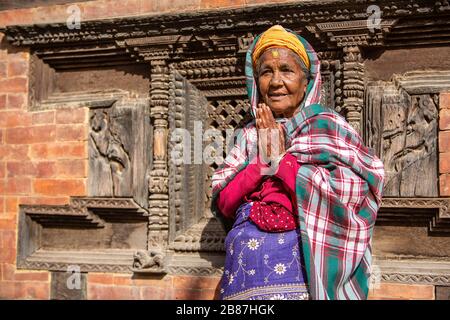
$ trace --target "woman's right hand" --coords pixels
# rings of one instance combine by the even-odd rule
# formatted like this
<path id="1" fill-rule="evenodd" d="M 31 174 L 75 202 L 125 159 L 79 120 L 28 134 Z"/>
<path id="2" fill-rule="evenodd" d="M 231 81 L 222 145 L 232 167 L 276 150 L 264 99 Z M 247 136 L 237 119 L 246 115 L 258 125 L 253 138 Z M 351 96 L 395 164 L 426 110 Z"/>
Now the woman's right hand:
<path id="1" fill-rule="evenodd" d="M 259 155 L 263 159 L 268 162 L 269 160 L 274 159 L 285 152 L 285 140 L 284 131 L 281 126 L 281 125 L 276 122 L 272 112 L 268 106 L 264 103 L 259 103 L 256 112 L 256 126 L 258 134 L 258 151 Z M 272 130 L 277 130 L 279 134 L 274 136 L 275 139 L 272 139 Z"/>

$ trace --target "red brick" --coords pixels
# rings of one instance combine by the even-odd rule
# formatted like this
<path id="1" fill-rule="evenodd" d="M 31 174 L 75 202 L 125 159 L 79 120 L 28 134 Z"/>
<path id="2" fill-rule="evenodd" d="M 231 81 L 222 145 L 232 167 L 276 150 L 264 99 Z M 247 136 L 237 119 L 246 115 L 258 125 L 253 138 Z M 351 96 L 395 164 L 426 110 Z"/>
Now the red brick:
<path id="1" fill-rule="evenodd" d="M 111 274 L 92 273 L 88 273 L 87 279 L 87 283 L 90 284 L 99 284 L 112 285 L 114 282 L 114 276 Z"/>
<path id="2" fill-rule="evenodd" d="M 247 1 L 248 0 L 201 0 L 200 7 L 203 8 L 216 8 L 235 7 L 241 7 L 245 5 Z"/>
<path id="3" fill-rule="evenodd" d="M 87 177 L 88 165 L 87 160 L 80 160 L 76 159 L 78 160 L 59 160 L 56 164 L 56 176 L 61 177 Z"/>
<path id="4" fill-rule="evenodd" d="M 439 108 L 442 109 L 450 109 L 450 92 L 444 92 L 446 93 L 441 93 L 439 97 Z"/>
<path id="5" fill-rule="evenodd" d="M 23 76 L 27 75 L 28 69 L 28 62 L 23 60 L 13 60 L 8 62 L 8 77 Z"/>
<path id="6" fill-rule="evenodd" d="M 30 114 L 14 111 L 2 111 L 4 112 L 0 112 L 0 127 L 23 127 L 30 126 L 31 124 L 31 118 Z"/>
<path id="7" fill-rule="evenodd" d="M 83 3 L 82 6 L 79 6 L 82 13 L 82 17 L 85 19 L 95 19 L 109 17 L 113 17 L 130 15 L 134 15 L 140 12 L 140 0 L 129 0 L 125 2 L 123 1 L 120 2 L 112 0 L 103 0 L 105 1 L 100 1 L 88 3 Z"/>
<path id="8" fill-rule="evenodd" d="M 82 141 L 87 139 L 87 129 L 85 125 L 84 124 L 82 125 L 58 125 L 56 128 L 56 140 L 59 141 Z"/>
<path id="9" fill-rule="evenodd" d="M 17 231 L 9 229 L 11 230 L 2 230 L 2 242 L 3 248 L 15 248 L 16 246 L 16 232 Z"/>
<path id="10" fill-rule="evenodd" d="M 6 130 L 6 143 L 11 144 L 29 144 L 36 143 L 51 142 L 55 141 L 56 130 L 55 125 L 42 125 L 40 126 L 31 127 L 25 128 L 11 128 Z"/>
<path id="11" fill-rule="evenodd" d="M 70 109 L 60 109 L 56 110 L 56 123 L 59 124 L 77 124 L 86 123 L 87 121 L 87 115 L 88 113 L 87 108 L 78 108 L 74 109 L 72 108 Z"/>
<path id="12" fill-rule="evenodd" d="M 169 2 L 167 1 L 155 1 L 154 4 L 154 10 L 157 12 L 176 12 L 193 10 L 197 10 L 201 8 L 201 3 L 200 5 L 201 0 L 187 0 L 183 1 L 179 0 Z"/>
<path id="13" fill-rule="evenodd" d="M 9 230 L 2 230 L 4 231 L 0 231 L 2 234 L 2 244 L 3 248 L 1 248 L 0 253 L 0 263 L 5 263 L 14 264 L 16 259 L 16 244 L 15 231 Z"/>
<path id="14" fill-rule="evenodd" d="M 444 173 L 450 173 L 450 152 L 446 152 L 444 153 L 439 153 L 439 173 L 443 174 Z"/>
<path id="15" fill-rule="evenodd" d="M 167 289 L 171 289 L 173 286 L 173 276 L 167 275 L 163 277 L 161 277 L 157 275 L 145 275 L 147 276 L 138 277 L 134 277 L 132 280 L 132 284 L 136 286 L 147 287 L 158 287 Z"/>
<path id="16" fill-rule="evenodd" d="M 36 299 L 40 300 L 49 299 L 50 295 L 50 282 L 34 282 L 31 284 L 25 282 L 13 281 L 3 281 L 0 286 L 0 297 L 8 299 Z"/>
<path id="17" fill-rule="evenodd" d="M 14 77 L 16 78 L 11 78 L 0 80 L 0 88 L 2 88 L 2 92 L 9 93 L 23 93 L 27 92 L 27 78 L 23 77 Z"/>
<path id="18" fill-rule="evenodd" d="M 7 78 L 7 65 L 6 61 L 0 61 L 0 79 L 5 78 Z"/>
<path id="19" fill-rule="evenodd" d="M 0 110 L 2 110 L 6 108 L 6 101 L 7 95 L 5 94 L 0 94 Z"/>
<path id="20" fill-rule="evenodd" d="M 6 163 L 4 162 L 0 162 L 0 179 L 4 179 L 6 175 Z"/>
<path id="21" fill-rule="evenodd" d="M 89 300 L 93 299 L 110 300 L 119 300 L 123 299 L 125 300 L 136 299 L 140 299 L 140 291 L 138 287 L 124 286 L 116 286 L 94 285 L 89 285 L 88 283 L 87 294 Z"/>
<path id="22" fill-rule="evenodd" d="M 31 175 L 35 175 L 35 171 L 36 171 L 35 167 L 33 163 L 29 161 L 23 162 L 25 161 L 21 161 L 19 162 L 16 161 L 12 162 L 8 162 L 6 166 L 7 170 L 7 176 L 9 177 L 26 176 Z"/>
<path id="23" fill-rule="evenodd" d="M 32 24 L 33 22 L 33 11 L 29 9 L 13 9 L 15 10 L 10 10 L 0 11 L 0 26 L 14 25 L 19 24 Z"/>
<path id="24" fill-rule="evenodd" d="M 289 2 L 289 0 L 269 0 L 271 1 L 265 0 L 245 0 L 246 5 L 261 4 L 278 3 Z"/>
<path id="25" fill-rule="evenodd" d="M 441 109 L 439 113 L 439 129 L 442 130 L 450 130 L 450 109 Z"/>
<path id="26" fill-rule="evenodd" d="M 69 15 L 66 11 L 69 6 L 56 5 L 51 6 L 44 6 L 38 7 L 33 10 L 33 19 L 34 23 L 39 23 L 60 22 L 65 22 Z M 84 19 L 83 15 L 81 18 Z"/>
<path id="27" fill-rule="evenodd" d="M 27 95 L 25 94 L 8 94 L 7 98 L 6 109 L 21 109 L 25 107 L 27 99 Z"/>
<path id="28" fill-rule="evenodd" d="M 87 20 L 94 19 L 122 16 L 127 15 L 135 15 L 141 13 L 141 1 L 137 0 L 129 0 L 125 2 L 124 1 L 120 2 L 112 0 L 103 0 L 105 1 L 89 2 L 83 3 L 79 6 L 82 13 L 82 17 Z M 152 4 L 161 2 L 157 1 L 147 0 L 149 1 L 142 1 L 142 3 L 150 2 Z"/>
<path id="29" fill-rule="evenodd" d="M 173 299 L 178 300 L 213 300 L 215 295 L 215 290 L 209 289 L 178 289 L 173 291 Z"/>
<path id="30" fill-rule="evenodd" d="M 415 299 L 426 300 L 434 300 L 434 285 L 418 285 L 408 284 L 386 283 L 381 283 L 379 288 L 369 290 L 369 299 L 378 299 L 382 298 L 387 299 L 405 299 L 411 300 Z"/>
<path id="31" fill-rule="evenodd" d="M 450 150 L 450 131 L 440 131 L 439 134 L 439 152 L 443 153 L 444 152 L 449 152 Z"/>
<path id="32" fill-rule="evenodd" d="M 450 196 L 450 174 L 442 174 L 439 176 L 440 190 L 440 196 Z"/>
<path id="33" fill-rule="evenodd" d="M 70 180 L 54 179 L 37 179 L 33 181 L 33 189 L 36 194 L 39 194 L 53 196 L 65 195 L 76 196 L 81 196 L 86 194 L 86 188 L 85 179 Z"/>
<path id="34" fill-rule="evenodd" d="M 106 10 L 108 9 L 106 4 L 103 0 L 102 2 L 89 2 L 80 6 L 80 10 L 82 13 L 82 17 L 87 20 L 98 19 L 98 18 L 106 16 L 108 11 Z M 153 2 L 151 1 L 145 1 L 148 2 Z"/>
<path id="35" fill-rule="evenodd" d="M 132 275 L 127 275 L 129 276 L 114 276 L 113 279 L 113 284 L 116 286 L 129 286 L 133 285 Z"/>
<path id="36" fill-rule="evenodd" d="M 16 197 L 6 197 L 5 200 L 5 209 L 4 209 L 6 213 L 16 213 L 18 210 L 18 198 Z"/>
<path id="37" fill-rule="evenodd" d="M 164 300 L 168 298 L 166 296 L 167 292 L 164 288 L 157 287 L 142 287 L 141 290 L 141 294 L 140 298 L 144 300 Z"/>
<path id="38" fill-rule="evenodd" d="M 35 177 L 40 178 L 47 178 L 55 176 L 56 166 L 55 162 L 45 161 L 41 162 L 37 162 L 35 165 Z"/>
<path id="39" fill-rule="evenodd" d="M 48 300 L 50 297 L 50 283 L 48 282 L 34 282 L 31 284 L 24 282 L 23 285 L 25 289 L 25 292 L 23 297 L 18 297 L 20 298 L 27 299 Z"/>
<path id="40" fill-rule="evenodd" d="M 16 284 L 15 282 L 7 281 L 2 281 L 0 284 L 0 299 L 16 299 Z M 0 13 L 1 15 L 1 11 Z"/>
<path id="41" fill-rule="evenodd" d="M 20 162 L 8 162 L 7 167 L 8 177 L 23 176 L 33 176 L 39 178 L 52 177 L 55 173 L 55 163 L 47 161 L 40 162 L 22 161 Z"/>
<path id="42" fill-rule="evenodd" d="M 84 142 L 61 142 L 59 143 L 36 144 L 30 146 L 30 157 L 34 159 L 87 159 L 87 150 L 86 146 Z"/>
<path id="43" fill-rule="evenodd" d="M 4 263 L 2 265 L 3 279 L 6 280 L 10 281 L 14 281 L 15 266 L 14 264 Z"/>
<path id="44" fill-rule="evenodd" d="M 20 197 L 19 199 L 19 203 L 25 205 L 65 205 L 69 203 L 69 196 L 61 197 L 46 197 L 42 196 L 36 197 L 30 196 L 32 197 Z"/>
<path id="45" fill-rule="evenodd" d="M 29 194 L 31 191 L 31 179 L 28 177 L 14 177 L 12 178 L 8 178 L 4 180 L 4 194 L 6 195 L 10 195 Z"/>
<path id="46" fill-rule="evenodd" d="M 33 125 L 40 124 L 54 124 L 55 122 L 55 111 L 53 110 L 50 111 L 34 112 L 33 112 L 31 116 L 32 116 L 32 123 Z"/>
<path id="47" fill-rule="evenodd" d="M 220 277 L 208 277 L 188 276 L 175 276 L 173 285 L 175 289 L 213 289 L 215 290 L 220 280 Z"/>
<path id="48" fill-rule="evenodd" d="M 28 160 L 28 154 L 29 146 L 25 145 L 0 145 L 0 159 L 7 160 Z"/>
<path id="49" fill-rule="evenodd" d="M 12 231 L 10 230 L 15 230 L 17 225 L 16 220 L 15 218 L 11 219 L 0 219 L 0 230 L 7 230 Z M 3 242 L 4 244 L 4 241 Z"/>
<path id="50" fill-rule="evenodd" d="M 45 282 L 49 281 L 49 273 L 46 271 L 34 271 L 32 272 L 28 271 L 16 270 L 16 269 L 15 265 L 11 264 L 4 264 L 3 267 L 3 272 L 6 280 L 25 281 L 38 281 Z"/>

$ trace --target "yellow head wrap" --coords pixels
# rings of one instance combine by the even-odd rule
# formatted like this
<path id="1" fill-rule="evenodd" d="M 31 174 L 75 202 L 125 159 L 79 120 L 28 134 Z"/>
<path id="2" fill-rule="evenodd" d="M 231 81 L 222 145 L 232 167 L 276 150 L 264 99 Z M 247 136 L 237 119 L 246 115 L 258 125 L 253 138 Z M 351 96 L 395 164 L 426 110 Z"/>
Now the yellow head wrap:
<path id="1" fill-rule="evenodd" d="M 263 53 L 263 52 L 269 48 L 276 47 L 283 47 L 287 48 L 291 50 L 298 55 L 308 69 L 310 68 L 310 63 L 305 48 L 298 38 L 293 34 L 287 31 L 280 25 L 275 25 L 270 28 L 263 33 L 256 44 L 252 56 L 253 64 L 255 65 L 257 60 Z"/>

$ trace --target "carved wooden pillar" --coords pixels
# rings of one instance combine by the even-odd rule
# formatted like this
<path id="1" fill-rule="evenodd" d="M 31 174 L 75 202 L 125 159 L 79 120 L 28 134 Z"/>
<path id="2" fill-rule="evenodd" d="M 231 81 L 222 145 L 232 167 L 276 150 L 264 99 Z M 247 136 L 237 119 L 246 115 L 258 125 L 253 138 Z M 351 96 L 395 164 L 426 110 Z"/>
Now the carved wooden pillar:
<path id="1" fill-rule="evenodd" d="M 168 167 L 167 160 L 168 126 L 169 81 L 169 69 L 165 60 L 152 60 L 151 64 L 150 115 L 153 126 L 153 165 L 149 174 L 149 210 L 150 214 L 149 221 L 149 230 L 148 245 L 149 249 L 156 248 L 163 248 L 167 244 L 168 234 L 169 201 L 168 188 Z"/>
<path id="2" fill-rule="evenodd" d="M 345 46 L 343 49 L 344 54 L 343 73 L 343 112 L 347 120 L 358 133 L 361 133 L 361 125 L 364 91 L 364 66 L 361 55 L 360 48 L 357 46 Z"/>

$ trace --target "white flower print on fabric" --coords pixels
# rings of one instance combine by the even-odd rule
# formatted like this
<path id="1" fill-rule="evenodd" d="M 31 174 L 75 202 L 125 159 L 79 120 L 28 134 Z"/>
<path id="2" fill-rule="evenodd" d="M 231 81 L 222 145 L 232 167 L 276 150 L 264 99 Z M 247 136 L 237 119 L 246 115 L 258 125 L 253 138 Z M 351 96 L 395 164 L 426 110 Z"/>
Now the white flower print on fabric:
<path id="1" fill-rule="evenodd" d="M 234 277 L 232 273 L 229 278 L 229 280 L 228 284 L 231 285 L 233 283 L 234 279 Z"/>
<path id="2" fill-rule="evenodd" d="M 254 274 L 255 276 L 255 271 L 256 270 L 252 269 L 248 271 L 248 274 L 253 276 Z"/>
<path id="3" fill-rule="evenodd" d="M 285 243 L 284 234 L 281 233 L 278 237 L 278 244 L 279 244 L 281 245 Z"/>
<path id="4" fill-rule="evenodd" d="M 284 264 L 280 263 L 279 263 L 275 265 L 274 270 L 278 275 L 281 275 L 285 273 L 286 271 L 286 266 Z"/>
<path id="5" fill-rule="evenodd" d="M 252 239 L 249 240 L 247 245 L 250 250 L 257 250 L 260 245 L 257 239 L 252 238 Z"/>
<path id="6" fill-rule="evenodd" d="M 271 297 L 270 296 L 270 300 L 286 300 L 285 296 L 282 294 L 276 294 Z"/>

